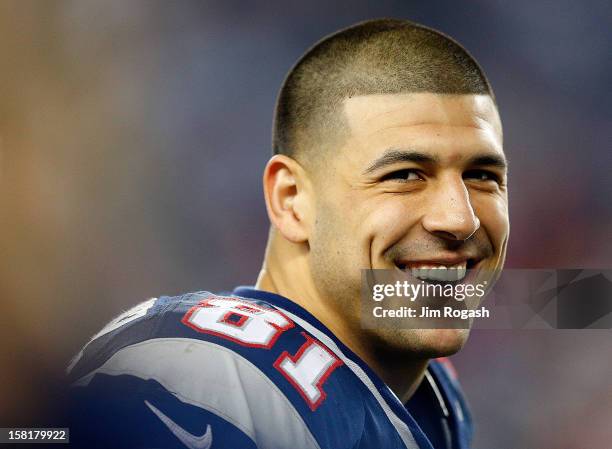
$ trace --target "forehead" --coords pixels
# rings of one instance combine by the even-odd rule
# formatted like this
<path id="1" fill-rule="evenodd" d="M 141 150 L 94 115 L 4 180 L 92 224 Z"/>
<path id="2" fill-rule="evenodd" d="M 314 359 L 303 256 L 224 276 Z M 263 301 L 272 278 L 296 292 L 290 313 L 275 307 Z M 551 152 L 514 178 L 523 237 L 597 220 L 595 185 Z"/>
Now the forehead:
<path id="1" fill-rule="evenodd" d="M 350 131 L 349 143 L 353 157 L 358 156 L 354 150 L 360 147 L 362 157 L 372 156 L 379 152 L 392 147 L 402 148 L 406 147 L 438 152 L 443 156 L 458 157 L 468 152 L 487 150 L 502 154 L 502 129 L 496 106 L 488 95 L 453 95 L 426 93 L 392 94 L 358 96 L 345 99 L 343 106 L 344 116 Z"/>

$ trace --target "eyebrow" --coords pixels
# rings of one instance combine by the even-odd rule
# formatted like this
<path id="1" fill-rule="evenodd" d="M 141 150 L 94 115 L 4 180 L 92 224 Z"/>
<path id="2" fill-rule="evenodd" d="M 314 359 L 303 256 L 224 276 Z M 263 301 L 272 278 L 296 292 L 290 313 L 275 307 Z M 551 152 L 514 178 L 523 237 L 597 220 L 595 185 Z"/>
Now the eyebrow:
<path id="1" fill-rule="evenodd" d="M 362 174 L 370 174 L 384 167 L 400 162 L 427 163 L 431 164 L 439 161 L 439 158 L 416 151 L 410 150 L 400 150 L 392 149 L 386 151 L 381 157 L 377 159 L 371 164 L 368 167 Z"/>
<path id="2" fill-rule="evenodd" d="M 426 164 L 433 164 L 440 161 L 439 157 L 426 154 L 418 151 L 410 150 L 402 150 L 392 149 L 386 151 L 382 156 L 369 165 L 363 174 L 370 174 L 380 169 L 399 162 L 408 162 Z M 503 155 L 493 154 L 483 154 L 477 155 L 469 159 L 468 165 L 473 166 L 491 166 L 503 169 L 507 169 L 508 163 Z"/>
<path id="3" fill-rule="evenodd" d="M 468 165 L 477 166 L 490 166 L 497 167 L 503 169 L 508 169 L 508 163 L 506 159 L 503 155 L 493 154 L 487 154 L 485 155 L 478 155 L 472 158 L 468 161 Z"/>

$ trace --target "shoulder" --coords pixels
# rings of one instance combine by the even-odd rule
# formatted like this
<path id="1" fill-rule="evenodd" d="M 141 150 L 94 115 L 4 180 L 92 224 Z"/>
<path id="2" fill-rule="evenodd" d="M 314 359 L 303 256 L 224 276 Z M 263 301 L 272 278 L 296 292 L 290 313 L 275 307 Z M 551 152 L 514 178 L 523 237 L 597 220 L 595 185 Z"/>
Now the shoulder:
<path id="1" fill-rule="evenodd" d="M 281 310 L 266 302 L 254 299 L 222 295 L 202 291 L 173 297 L 164 296 L 147 300 L 122 313 L 112 320 L 87 343 L 70 364 L 68 370 L 71 380 L 77 380 L 94 371 L 117 365 L 118 361 L 127 357 L 122 354 L 130 354 L 129 360 L 133 368 L 150 364 L 160 356 L 175 358 L 183 362 L 192 359 L 200 360 L 204 357 L 215 356 L 215 363 L 219 364 L 224 358 L 242 358 L 254 365 L 264 365 L 268 356 L 291 348 L 296 342 L 316 344 L 314 340 L 304 336 L 303 330 Z M 276 343 L 282 335 L 282 343 Z M 180 366 L 187 371 L 189 366 Z"/>
<path id="2" fill-rule="evenodd" d="M 159 325 L 164 321 L 172 321 L 172 315 L 179 313 L 180 306 L 186 307 L 190 300 L 196 302 L 197 293 L 172 297 L 164 296 L 157 298 L 150 298 L 137 304 L 129 309 L 121 313 L 108 323 L 90 339 L 71 361 L 67 369 L 68 374 L 70 379 L 75 380 L 99 367 L 105 362 L 116 352 L 126 347 L 156 337 Z"/>
<path id="3" fill-rule="evenodd" d="M 174 297 L 162 297 L 145 301 L 114 319 L 89 341 L 70 366 L 70 375 L 75 389 L 83 392 L 87 399 L 116 397 L 119 402 L 132 401 L 141 413 L 151 419 L 159 408 L 167 414 L 170 406 L 179 417 L 193 409 L 214 415 L 248 439 L 264 447 L 288 447 L 298 440 L 304 448 L 319 447 L 315 435 L 323 421 L 327 425 L 338 420 L 337 408 L 358 404 L 356 397 L 346 402 L 346 383 L 351 377 L 347 370 L 338 369 L 344 364 L 325 345 L 308 334 L 282 311 L 267 303 L 259 300 L 197 292 Z"/>
<path id="4" fill-rule="evenodd" d="M 450 359 L 446 357 L 442 357 L 437 359 L 432 360 L 429 365 L 429 370 L 441 390 L 448 407 L 448 413 L 451 420 L 451 426 L 461 447 L 469 447 L 473 436 L 473 421 L 468 401 L 463 392 L 459 379 L 458 373 Z"/>

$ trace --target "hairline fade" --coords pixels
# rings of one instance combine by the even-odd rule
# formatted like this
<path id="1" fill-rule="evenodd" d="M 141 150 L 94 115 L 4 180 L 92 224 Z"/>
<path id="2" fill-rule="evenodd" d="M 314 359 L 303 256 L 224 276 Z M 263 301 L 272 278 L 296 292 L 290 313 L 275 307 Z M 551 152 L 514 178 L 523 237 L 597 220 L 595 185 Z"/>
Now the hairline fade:
<path id="1" fill-rule="evenodd" d="M 493 90 L 483 71 L 473 56 L 454 39 L 436 30 L 407 20 L 393 19 L 375 19 L 355 24 L 325 37 L 316 43 L 302 56 L 288 73 L 279 91 L 274 113 L 272 142 L 273 154 L 283 154 L 303 162 L 322 159 L 325 154 L 311 154 L 315 152 L 328 154 L 348 132 L 346 120 L 340 110 L 344 100 L 354 96 L 381 94 L 432 93 L 445 94 L 487 94 L 495 101 Z"/>

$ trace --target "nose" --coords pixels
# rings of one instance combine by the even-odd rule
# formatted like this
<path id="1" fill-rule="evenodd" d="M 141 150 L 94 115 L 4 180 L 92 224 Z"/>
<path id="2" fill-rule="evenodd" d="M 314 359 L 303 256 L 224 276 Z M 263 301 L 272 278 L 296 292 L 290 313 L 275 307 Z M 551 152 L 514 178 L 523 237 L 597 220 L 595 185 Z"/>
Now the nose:
<path id="1" fill-rule="evenodd" d="M 430 233 L 445 239 L 462 241 L 466 240 L 476 232 L 480 226 L 480 222 L 478 218 L 475 214 L 470 199 L 469 193 L 462 179 L 458 179 L 448 179 L 438 185 L 434 191 L 429 203 L 427 211 L 422 220 L 423 227 Z"/>

